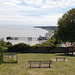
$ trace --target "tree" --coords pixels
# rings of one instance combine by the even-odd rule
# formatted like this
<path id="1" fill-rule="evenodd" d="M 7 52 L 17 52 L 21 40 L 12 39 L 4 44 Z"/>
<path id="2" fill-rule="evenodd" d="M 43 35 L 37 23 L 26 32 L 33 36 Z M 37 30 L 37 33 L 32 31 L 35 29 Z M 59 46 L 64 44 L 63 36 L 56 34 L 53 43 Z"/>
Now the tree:
<path id="1" fill-rule="evenodd" d="M 12 43 L 10 42 L 5 43 L 8 45 L 6 46 L 12 46 Z"/>
<path id="2" fill-rule="evenodd" d="M 58 39 L 64 41 L 62 42 L 67 42 L 65 41 L 70 42 L 72 42 L 70 43 L 75 42 L 75 8 L 72 9 L 68 11 L 60 18 L 59 17 L 58 24 L 58 30 L 56 34 L 55 34 Z"/>
<path id="3" fill-rule="evenodd" d="M 2 64 L 3 60 L 3 49 L 0 45 L 0 66 Z"/>

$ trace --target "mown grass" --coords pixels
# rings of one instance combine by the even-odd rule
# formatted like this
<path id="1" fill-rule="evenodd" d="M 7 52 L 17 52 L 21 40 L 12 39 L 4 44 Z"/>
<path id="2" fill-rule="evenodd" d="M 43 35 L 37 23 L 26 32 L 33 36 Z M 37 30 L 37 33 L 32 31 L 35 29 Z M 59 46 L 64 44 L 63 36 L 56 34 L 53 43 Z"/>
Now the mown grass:
<path id="1" fill-rule="evenodd" d="M 75 57 L 73 56 L 65 56 L 65 55 L 60 53 L 52 54 L 38 54 L 34 53 L 36 54 L 30 53 L 26 54 L 18 54 L 18 63 L 8 64 L 7 62 L 5 65 L 5 63 L 1 65 L 0 66 L 0 75 L 75 75 Z M 67 57 L 65 58 L 69 61 L 56 61 L 58 62 L 54 61 L 54 63 L 53 61 L 52 68 L 28 68 L 28 64 L 27 61 L 34 60 L 47 60 L 54 59 L 59 56 L 63 57 Z"/>

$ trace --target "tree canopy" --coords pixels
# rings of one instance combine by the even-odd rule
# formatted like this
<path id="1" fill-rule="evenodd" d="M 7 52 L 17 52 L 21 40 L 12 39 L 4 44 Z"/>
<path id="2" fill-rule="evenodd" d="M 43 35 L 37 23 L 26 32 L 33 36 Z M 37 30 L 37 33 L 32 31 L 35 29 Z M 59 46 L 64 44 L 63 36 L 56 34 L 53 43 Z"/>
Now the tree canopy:
<path id="1" fill-rule="evenodd" d="M 70 42 L 72 42 L 70 43 L 75 42 L 75 8 L 72 9 L 68 11 L 60 18 L 59 17 L 58 24 L 58 29 L 56 35 L 56 37 L 64 42 L 67 42 L 65 41 Z"/>

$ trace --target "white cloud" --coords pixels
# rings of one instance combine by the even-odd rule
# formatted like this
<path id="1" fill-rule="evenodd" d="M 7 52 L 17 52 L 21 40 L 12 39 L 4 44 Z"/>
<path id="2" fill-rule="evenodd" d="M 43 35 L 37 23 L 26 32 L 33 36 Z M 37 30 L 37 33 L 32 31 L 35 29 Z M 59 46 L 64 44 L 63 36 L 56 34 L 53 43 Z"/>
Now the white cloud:
<path id="1" fill-rule="evenodd" d="M 34 0 L 24 0 L 25 3 L 33 5 L 35 3 Z"/>
<path id="2" fill-rule="evenodd" d="M 2 3 L 2 6 L 14 6 L 21 3 L 21 1 L 17 0 L 9 0 L 11 1 L 6 1 Z"/>
<path id="3" fill-rule="evenodd" d="M 36 6 L 40 6 L 41 7 L 42 6 L 44 8 L 48 8 L 46 7 L 50 8 L 59 7 L 64 8 L 70 6 L 75 6 L 75 0 L 46 0 L 46 3 L 43 4 L 43 0 L 24 0 L 24 1 L 24 3 L 28 4 L 29 5 Z M 3 3 L 3 5 L 11 5 L 9 6 L 21 3 L 21 1 L 23 1 L 23 0 L 5 0 L 0 0 L 0 3 Z"/>
<path id="4" fill-rule="evenodd" d="M 46 0 L 46 4 L 48 5 L 52 5 L 54 7 L 58 7 L 65 8 L 69 6 L 75 6 L 75 0 Z"/>
<path id="5" fill-rule="evenodd" d="M 46 0 L 46 3 L 44 3 L 44 7 L 43 4 L 43 0 L 24 0 L 25 3 L 29 5 L 34 5 L 32 6 L 37 5 L 42 6 L 43 8 L 47 8 L 48 6 L 48 8 L 61 7 L 62 8 L 70 6 L 75 6 L 75 0 Z"/>
<path id="6" fill-rule="evenodd" d="M 6 2 L 1 5 L 6 6 L 15 6 L 17 4 L 15 3 L 10 2 Z"/>
<path id="7" fill-rule="evenodd" d="M 1 16 L 0 19 L 0 24 L 5 24 L 3 23 L 10 24 L 20 25 L 18 24 L 23 25 L 56 25 L 57 23 L 58 18 L 62 15 L 60 14 L 48 14 L 50 15 L 45 15 L 44 17 L 44 15 L 40 17 L 32 17 L 28 16 L 30 17 L 26 16 L 14 15 L 10 16 L 12 15 L 8 16 L 4 16 L 2 15 L 3 16 L 0 15 Z"/>
<path id="8" fill-rule="evenodd" d="M 47 5 L 44 5 L 40 8 L 47 9 L 53 8 L 55 7 L 50 4 L 45 4 Z"/>
<path id="9" fill-rule="evenodd" d="M 18 3 L 22 3 L 21 2 L 20 0 L 12 0 L 12 2 L 20 4 Z"/>
<path id="10" fill-rule="evenodd" d="M 22 24 L 25 25 L 56 25 L 57 23 L 58 18 L 62 15 L 63 11 L 62 13 L 58 13 L 58 7 L 61 11 L 61 8 L 64 12 L 63 8 L 69 7 L 71 6 L 75 6 L 75 0 L 65 0 L 67 1 L 63 0 L 45 0 L 47 1 L 43 3 L 43 0 L 24 0 L 24 3 L 26 4 L 22 4 L 23 0 L 0 0 L 0 25 L 8 24 L 7 25 L 13 24 L 22 25 Z"/>
<path id="11" fill-rule="evenodd" d="M 38 5 L 42 4 L 42 0 L 24 0 L 24 2 L 30 5 L 34 5 L 32 4 L 37 5 Z"/>
<path id="12" fill-rule="evenodd" d="M 37 0 L 36 3 L 38 5 L 42 4 L 42 0 Z"/>

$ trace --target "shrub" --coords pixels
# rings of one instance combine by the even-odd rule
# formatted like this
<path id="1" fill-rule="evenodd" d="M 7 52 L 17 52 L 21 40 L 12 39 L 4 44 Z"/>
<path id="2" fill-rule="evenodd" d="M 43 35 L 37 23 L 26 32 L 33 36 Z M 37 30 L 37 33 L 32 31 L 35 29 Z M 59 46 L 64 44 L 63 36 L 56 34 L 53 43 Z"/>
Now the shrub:
<path id="1" fill-rule="evenodd" d="M 3 60 L 3 49 L 0 45 L 0 66 L 2 64 Z"/>
<path id="2" fill-rule="evenodd" d="M 30 45 L 22 43 L 18 43 L 20 44 L 16 44 L 12 46 L 9 46 L 8 48 L 8 52 L 12 52 L 21 53 L 25 52 L 25 50 L 29 49 Z"/>

